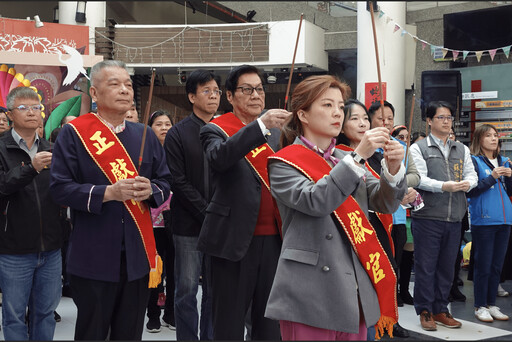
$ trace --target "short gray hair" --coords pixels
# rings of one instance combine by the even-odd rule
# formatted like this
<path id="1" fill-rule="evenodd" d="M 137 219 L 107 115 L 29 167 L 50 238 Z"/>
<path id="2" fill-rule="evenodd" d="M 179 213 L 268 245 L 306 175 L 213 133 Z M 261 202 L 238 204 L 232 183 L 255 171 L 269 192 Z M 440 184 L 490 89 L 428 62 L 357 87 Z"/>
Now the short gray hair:
<path id="1" fill-rule="evenodd" d="M 94 86 L 95 79 L 100 71 L 105 68 L 111 67 L 115 67 L 122 68 L 126 70 L 126 65 L 123 61 L 117 60 L 105 60 L 95 64 L 91 69 L 90 76 L 90 86 Z"/>
<path id="2" fill-rule="evenodd" d="M 20 98 L 40 101 L 38 93 L 35 92 L 32 88 L 26 87 L 17 87 L 13 89 L 12 89 L 7 96 L 6 101 L 6 105 L 9 111 L 14 109 L 14 104 L 16 99 Z"/>

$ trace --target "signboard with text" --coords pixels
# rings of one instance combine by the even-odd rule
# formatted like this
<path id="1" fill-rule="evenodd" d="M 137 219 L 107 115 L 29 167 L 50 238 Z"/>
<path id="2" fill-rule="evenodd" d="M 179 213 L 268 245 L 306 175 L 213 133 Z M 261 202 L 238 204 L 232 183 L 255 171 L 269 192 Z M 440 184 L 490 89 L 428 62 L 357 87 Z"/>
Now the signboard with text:
<path id="1" fill-rule="evenodd" d="M 372 104 L 380 101 L 379 83 L 377 82 L 368 82 L 370 83 L 365 83 L 365 105 L 368 110 Z M 386 99 L 386 82 L 381 82 L 382 84 L 382 100 L 385 101 Z"/>

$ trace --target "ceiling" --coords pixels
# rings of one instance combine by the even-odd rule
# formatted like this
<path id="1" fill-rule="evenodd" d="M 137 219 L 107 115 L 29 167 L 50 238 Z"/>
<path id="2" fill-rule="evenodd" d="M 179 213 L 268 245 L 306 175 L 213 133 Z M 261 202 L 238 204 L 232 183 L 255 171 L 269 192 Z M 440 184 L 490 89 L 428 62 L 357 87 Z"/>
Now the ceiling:
<path id="1" fill-rule="evenodd" d="M 111 18 L 120 24 L 212 24 L 219 23 L 240 22 L 247 19 L 246 14 L 237 13 L 215 1 L 187 0 L 187 7 L 184 0 L 176 0 L 172 1 L 106 1 L 107 9 L 107 19 Z M 21 19 L 38 14 L 43 22 L 53 22 L 53 9 L 58 6 L 59 1 L 0 1 L 0 16 Z M 357 16 L 357 1 L 307 1 L 308 5 L 318 10 L 329 14 L 334 17 Z M 469 1 L 407 1 L 407 11 L 414 11 L 465 3 Z M 496 5 L 512 3 L 512 1 L 490 1 Z"/>
<path id="2" fill-rule="evenodd" d="M 327 13 L 334 17 L 357 16 L 357 1 L 307 1 L 308 5 L 322 12 Z M 440 6 L 447 6 L 465 3 L 468 1 L 407 1 L 407 11 L 412 11 L 423 10 L 433 8 Z M 507 1 L 496 1 L 492 3 L 498 4 L 507 3 Z"/>

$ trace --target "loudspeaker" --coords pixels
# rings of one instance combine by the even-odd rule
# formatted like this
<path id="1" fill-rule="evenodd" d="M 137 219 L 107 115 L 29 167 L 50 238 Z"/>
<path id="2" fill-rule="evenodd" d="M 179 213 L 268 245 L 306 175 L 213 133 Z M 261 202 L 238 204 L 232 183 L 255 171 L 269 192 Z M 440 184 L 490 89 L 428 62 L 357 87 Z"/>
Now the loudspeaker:
<path id="1" fill-rule="evenodd" d="M 372 3 L 373 7 L 373 12 L 379 12 L 379 6 L 377 5 L 377 1 L 366 1 L 367 9 L 367 11 L 370 11 L 370 2 Z"/>
<path id="2" fill-rule="evenodd" d="M 462 106 L 462 96 L 461 73 L 457 70 L 441 70 L 437 71 L 423 71 L 421 79 L 421 110 L 422 120 L 426 122 L 426 110 L 430 101 L 445 101 L 451 104 L 454 110 L 454 116 L 458 117 L 457 111 L 460 113 Z"/>

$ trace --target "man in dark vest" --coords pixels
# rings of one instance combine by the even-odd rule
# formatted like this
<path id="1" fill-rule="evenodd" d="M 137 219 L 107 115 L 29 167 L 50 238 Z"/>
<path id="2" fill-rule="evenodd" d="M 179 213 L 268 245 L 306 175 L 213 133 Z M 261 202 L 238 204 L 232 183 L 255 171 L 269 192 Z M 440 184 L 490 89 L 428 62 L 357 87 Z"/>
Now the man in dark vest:
<path id="1" fill-rule="evenodd" d="M 448 139 L 454 117 L 452 105 L 442 101 L 435 101 L 428 104 L 426 112 L 427 122 L 431 128 L 431 134 L 426 138 L 412 145 L 410 151 L 421 177 L 418 189 L 424 201 L 424 207 L 412 212 L 412 230 L 415 242 L 414 261 L 415 276 L 414 297 L 415 312 L 420 316 L 421 327 L 425 330 L 437 330 L 436 323 L 451 328 L 459 328 L 462 324 L 453 318 L 447 308 L 449 295 L 454 273 L 454 264 L 458 251 L 461 233 L 461 221 L 467 209 L 466 193 L 476 185 L 478 180 L 470 155 L 469 148 L 461 143 Z"/>

